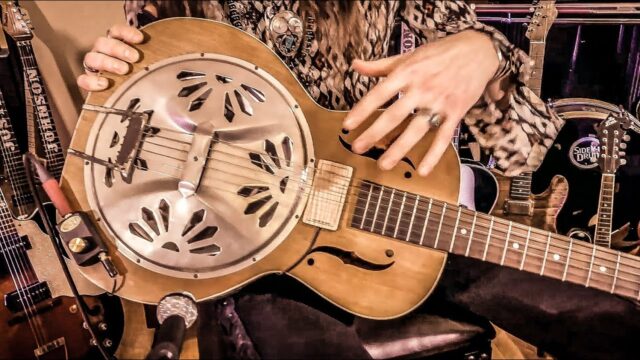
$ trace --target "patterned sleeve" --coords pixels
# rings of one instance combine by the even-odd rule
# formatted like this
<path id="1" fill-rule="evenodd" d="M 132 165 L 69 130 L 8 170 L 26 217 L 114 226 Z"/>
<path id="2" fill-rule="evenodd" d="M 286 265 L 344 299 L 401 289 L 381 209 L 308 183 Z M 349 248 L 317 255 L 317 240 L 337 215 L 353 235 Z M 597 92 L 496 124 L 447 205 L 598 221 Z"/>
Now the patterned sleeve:
<path id="1" fill-rule="evenodd" d="M 469 29 L 473 29 L 489 34 L 505 58 L 510 60 L 513 83 L 508 94 L 508 106 L 500 108 L 491 100 L 486 92 L 470 110 L 463 119 L 482 147 L 490 151 L 496 161 L 496 167 L 507 175 L 513 175 L 537 169 L 564 123 L 558 116 L 525 85 L 530 76 L 533 63 L 523 51 L 510 44 L 506 37 L 494 28 L 479 22 L 473 10 L 465 1 L 437 0 L 416 0 L 407 1 L 400 17 L 415 31 L 422 42 L 434 41 L 445 36 Z"/>

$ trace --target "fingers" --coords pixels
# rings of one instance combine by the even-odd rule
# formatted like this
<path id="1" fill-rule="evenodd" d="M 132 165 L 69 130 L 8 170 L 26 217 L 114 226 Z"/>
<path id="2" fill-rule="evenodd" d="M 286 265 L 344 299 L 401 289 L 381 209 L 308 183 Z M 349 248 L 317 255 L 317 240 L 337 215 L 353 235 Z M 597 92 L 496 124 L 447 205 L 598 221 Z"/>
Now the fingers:
<path id="1" fill-rule="evenodd" d="M 398 64 L 405 60 L 407 54 L 401 54 L 373 61 L 366 61 L 358 59 L 354 60 L 352 64 L 352 68 L 357 72 L 363 75 L 374 77 L 379 77 L 388 75 L 392 70 L 396 68 Z"/>
<path id="2" fill-rule="evenodd" d="M 393 77 L 393 76 L 380 81 L 371 91 L 370 91 L 353 107 L 343 122 L 343 127 L 348 130 L 351 130 L 357 127 L 369 117 L 375 111 L 386 103 L 390 99 L 401 91 L 406 81 L 397 76 Z"/>
<path id="3" fill-rule="evenodd" d="M 107 55 L 101 53 L 95 52 L 90 52 L 85 55 L 84 61 L 84 65 L 93 69 L 100 71 L 106 71 L 122 75 L 127 73 L 129 70 L 129 64 L 123 61 Z"/>
<path id="4" fill-rule="evenodd" d="M 137 44 L 142 42 L 144 38 L 143 34 L 139 30 L 134 27 L 124 24 L 116 24 L 111 27 L 108 31 L 108 36 L 114 39 L 118 39 L 130 44 Z"/>
<path id="5" fill-rule="evenodd" d="M 114 38 L 101 37 L 96 40 L 92 51 L 100 53 L 128 62 L 132 63 L 138 61 L 139 57 L 139 54 L 137 50 L 121 41 Z"/>
<path id="6" fill-rule="evenodd" d="M 378 141 L 400 124 L 414 110 L 416 100 L 406 95 L 397 101 L 388 108 L 374 121 L 372 125 L 359 136 L 353 143 L 352 148 L 354 152 L 359 154 L 365 152 L 370 148 Z"/>
<path id="7" fill-rule="evenodd" d="M 378 166 L 383 170 L 389 170 L 396 166 L 401 159 L 421 140 L 428 131 L 430 127 L 428 123 L 429 117 L 424 115 L 416 115 L 410 122 L 404 131 L 392 145 L 383 155 L 378 162 Z"/>
<path id="8" fill-rule="evenodd" d="M 77 85 L 81 88 L 88 91 L 100 91 L 105 89 L 108 85 L 108 81 L 106 78 L 97 76 L 96 75 L 82 74 L 77 79 Z"/>
<path id="9" fill-rule="evenodd" d="M 418 172 L 420 176 L 427 176 L 432 170 L 438 162 L 451 142 L 456 128 L 458 124 L 458 117 L 455 120 L 451 119 L 445 119 L 444 123 L 439 127 L 434 140 L 418 168 Z"/>

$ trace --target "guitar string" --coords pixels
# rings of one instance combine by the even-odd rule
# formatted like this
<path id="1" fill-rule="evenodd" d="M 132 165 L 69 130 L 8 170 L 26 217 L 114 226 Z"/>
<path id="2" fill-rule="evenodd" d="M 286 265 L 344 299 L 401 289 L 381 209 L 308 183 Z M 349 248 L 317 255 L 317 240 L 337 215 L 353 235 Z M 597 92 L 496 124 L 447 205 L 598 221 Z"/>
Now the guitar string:
<path id="1" fill-rule="evenodd" d="M 17 249 L 17 245 L 14 240 L 10 240 L 10 236 L 5 235 L 8 233 L 15 232 L 15 228 L 12 229 L 9 225 L 5 224 L 6 221 L 13 221 L 11 218 L 0 220 L 0 244 L 2 252 L 10 272 L 13 283 L 21 305 L 24 310 L 25 317 L 27 320 L 39 348 L 44 342 L 44 336 L 38 324 L 35 320 L 36 314 L 32 309 L 36 309 L 35 304 L 31 301 L 30 294 L 27 293 L 28 289 L 26 277 L 28 277 L 26 268 L 18 262 L 18 257 L 14 257 Z M 7 210 L 6 205 L 2 205 L 2 211 L 7 211 L 6 215 L 10 216 Z"/>
<path id="2" fill-rule="evenodd" d="M 252 180 L 259 180 L 256 178 L 252 178 L 248 176 L 230 172 L 226 171 L 223 169 L 207 166 L 207 168 L 215 170 L 229 174 L 234 175 Z M 330 198 L 326 198 L 323 200 L 339 203 L 341 203 L 341 201 Z M 251 168 L 243 167 L 247 169 L 255 172 L 259 170 L 259 168 Z M 220 160 L 229 164 L 233 166 L 239 166 L 238 164 L 224 161 Z M 272 182 L 267 182 L 268 185 L 276 186 L 279 184 L 270 183 Z M 354 185 L 350 186 L 358 191 L 360 189 Z M 312 185 L 305 184 L 303 180 L 301 183 L 306 186 L 313 187 Z M 353 193 L 348 192 L 344 195 L 358 195 Z M 335 192 L 334 195 L 342 196 L 342 193 Z M 290 178 L 289 181 L 297 181 L 294 179 Z M 270 176 L 264 173 L 260 173 L 266 176 Z M 182 169 L 177 167 L 175 168 Z M 331 194 L 326 195 L 330 196 Z M 387 199 L 389 198 L 384 198 Z"/>
<path id="3" fill-rule="evenodd" d="M 578 249 L 572 249 L 572 253 L 591 256 L 593 251 L 591 247 L 591 250 L 587 249 L 587 252 L 578 251 Z M 609 259 L 600 255 L 594 257 L 594 264 L 596 259 L 609 262 L 611 263 L 613 261 Z M 514 231 L 511 232 L 511 236 L 517 236 L 521 238 L 525 238 L 525 234 Z M 500 223 L 500 220 L 507 221 L 496 217 L 495 220 L 499 220 L 495 224 L 499 225 L 508 226 L 510 223 Z M 169 174 L 158 171 L 152 171 L 154 172 L 177 179 L 180 179 L 177 177 L 175 177 Z M 561 242 L 566 243 L 566 239 L 558 238 L 554 236 L 549 238 Z M 634 275 L 640 276 L 640 273 L 636 273 L 632 272 L 622 269 L 620 269 L 621 272 L 625 272 Z M 567 250 L 570 248 L 555 244 L 554 247 L 565 250 Z M 218 187 L 217 190 L 228 192 L 233 194 L 237 193 L 234 191 L 222 189 Z M 546 247 L 546 242 L 534 239 L 529 240 L 535 242 L 544 244 Z M 604 251 L 609 249 L 597 247 L 598 252 L 603 252 L 608 253 Z M 229 182 L 222 179 L 217 179 L 224 182 L 236 185 L 235 183 Z M 404 211 L 400 214 L 411 214 L 411 211 Z M 518 230 L 517 226 L 521 224 L 514 223 L 511 225 L 515 225 L 515 229 Z M 437 200 L 433 200 L 436 204 L 440 203 L 441 204 L 445 204 Z M 536 229 L 532 228 L 530 233 L 535 233 Z M 361 209 L 364 207 L 355 205 L 355 208 L 359 208 Z M 143 167 L 138 167 L 141 170 L 148 170 Z M 421 199 L 418 201 L 426 201 L 427 197 L 426 199 Z M 408 229 L 405 227 L 400 227 L 400 229 Z M 617 252 L 610 253 L 615 256 Z M 529 230 L 523 228 L 520 230 Z M 552 236 L 555 234 L 548 233 Z M 350 195 L 351 197 L 356 196 L 354 195 Z M 396 206 L 395 209 L 399 209 Z M 481 213 L 477 213 L 478 214 L 482 215 Z M 285 203 L 284 201 L 280 203 Z M 469 215 L 468 213 L 464 215 Z"/>
<path id="4" fill-rule="evenodd" d="M 20 186 L 24 180 L 22 177 L 18 178 L 17 175 L 22 173 L 16 165 L 15 159 L 16 155 L 15 147 L 17 147 L 17 143 L 15 134 L 12 128 L 11 121 L 8 115 L 2 94 L 0 91 L 0 118 L 5 122 L 4 131 L 6 131 L 14 141 L 14 150 L 10 149 L 6 137 L 0 137 L 0 146 L 2 147 L 2 151 L 6 172 L 10 180 L 9 183 L 15 199 L 17 209 L 20 213 L 20 215 L 27 215 L 25 199 L 26 199 L 25 195 L 21 189 Z"/>
<path id="5" fill-rule="evenodd" d="M 31 45 L 29 41 L 19 41 L 17 44 L 24 70 L 25 80 L 29 77 L 27 73 L 27 69 L 38 71 L 36 62 L 32 51 L 29 51 Z M 60 153 L 53 155 L 47 146 L 43 146 L 47 157 L 49 167 L 59 178 L 61 170 L 59 158 L 64 156 Z M 47 141 L 41 120 L 39 111 L 36 111 L 43 145 L 47 143 Z M 49 126 L 51 127 L 52 131 L 55 131 L 55 124 L 47 101 L 47 103 L 41 106 L 47 106 L 47 112 L 51 122 Z M 36 330 L 39 331 L 44 343 L 44 336 L 41 329 L 38 328 L 43 326 L 40 322 L 39 316 L 34 315 L 34 320 L 36 324 Z M 35 110 L 38 106 L 35 102 L 35 93 L 32 86 L 29 86 L 29 90 L 32 96 L 31 97 Z M 42 95 L 46 97 L 46 91 L 44 87 L 44 83 L 40 80 L 41 89 Z M 27 300 L 30 301 L 34 309 L 36 308 L 33 302 L 30 294 L 27 294 Z M 26 259 L 20 258 L 23 266 L 28 267 L 28 263 Z M 41 76 L 38 74 L 39 79 L 41 80 Z M 29 318 L 29 313 L 25 315 Z M 57 168 L 53 169 L 54 164 Z"/>
<path id="6" fill-rule="evenodd" d="M 228 172 L 222 169 L 213 168 L 215 170 L 229 174 L 243 177 L 252 179 L 247 176 L 234 173 Z M 226 180 L 218 179 L 223 181 L 223 182 L 238 186 L 242 185 L 240 184 L 232 183 Z M 344 196 L 351 196 L 351 197 L 359 195 L 355 193 L 348 193 Z M 166 173 L 161 172 L 159 173 L 164 174 L 170 176 L 174 178 L 179 179 L 178 177 L 170 175 Z M 409 194 L 409 199 L 414 198 L 415 200 L 416 195 Z M 324 199 L 328 201 L 339 202 L 338 200 L 332 199 Z M 390 197 L 385 196 L 381 198 L 389 201 Z M 274 175 L 269 175 L 265 173 L 261 173 L 265 176 L 272 176 Z M 271 183 L 267 183 L 273 186 L 277 186 L 277 184 Z M 347 200 L 343 203 L 351 203 L 352 201 Z M 358 189 L 354 184 L 351 188 Z M 405 213 L 410 213 L 409 210 L 402 212 Z M 357 198 L 352 202 L 357 202 L 358 200 Z M 174 168 L 181 169 L 179 166 Z M 375 186 L 381 187 L 379 184 Z M 309 188 L 313 188 L 310 185 Z M 396 206 L 395 209 L 399 209 Z M 254 179 L 257 180 L 262 180 L 260 179 Z M 212 167 L 207 168 L 212 169 Z M 230 191 L 228 192 L 235 193 Z M 535 235 L 535 230 L 534 233 Z M 562 240 L 565 241 L 567 240 Z"/>
<path id="7" fill-rule="evenodd" d="M 510 259 L 513 260 L 513 252 L 522 252 L 523 256 L 530 258 L 544 259 L 546 258 L 550 260 L 550 255 L 553 255 L 552 249 L 568 249 L 556 243 L 549 242 L 549 250 L 545 251 L 546 242 L 533 239 L 530 239 L 528 249 L 533 249 L 545 252 L 546 255 L 537 255 L 533 253 L 527 253 L 524 256 L 524 250 L 508 248 L 511 252 L 507 252 L 506 259 Z M 567 277 L 572 276 L 578 276 L 580 275 L 571 269 L 588 271 L 591 268 L 577 265 L 576 262 L 591 264 L 592 262 L 577 258 L 567 258 L 567 261 L 554 260 L 547 263 L 550 264 L 558 264 L 566 266 L 566 262 L 570 262 L 572 265 L 566 269 Z M 628 282 L 638 286 L 640 282 L 620 275 L 615 276 L 610 274 L 604 274 L 600 272 L 593 272 L 593 274 L 603 275 L 608 277 L 617 279 L 615 288 L 618 289 L 625 289 L 630 290 L 635 293 L 639 289 L 626 286 L 621 282 Z M 453 242 L 455 243 L 455 239 L 453 239 L 453 232 L 449 230 L 454 227 L 450 222 L 444 221 L 440 233 L 442 234 L 451 235 L 452 240 L 448 240 L 448 243 Z M 493 244 L 493 250 L 498 249 L 503 249 L 508 246 L 506 240 L 504 245 L 502 245 L 489 241 L 471 239 L 471 243 L 476 244 Z M 605 261 L 614 265 L 607 268 L 612 270 L 615 266 L 615 261 L 604 257 L 596 256 L 594 260 L 597 259 L 602 260 L 599 264 L 605 264 Z M 626 273 L 632 275 L 640 276 L 640 274 L 627 271 L 622 267 L 618 270 L 618 274 Z M 575 248 L 571 250 L 573 254 L 581 254 L 587 256 L 592 256 L 591 252 L 580 252 Z M 498 232 L 506 233 L 505 228 L 501 229 L 496 226 L 491 229 L 494 234 Z M 484 231 L 480 230 L 474 230 L 474 234 L 489 235 L 489 231 Z M 516 237 L 524 238 L 524 235 L 513 232 L 510 235 L 509 239 Z M 545 264 L 545 270 L 547 274 L 554 269 Z M 432 213 L 437 216 L 442 213 L 434 210 Z M 444 214 L 448 221 L 452 214 Z M 543 247 L 533 246 L 536 244 L 543 244 Z M 404 241 L 399 238 L 395 238 L 397 241 Z M 595 277 L 592 281 L 599 281 Z M 550 237 L 548 239 L 559 240 Z M 597 262 L 593 260 L 594 266 Z M 622 262 L 621 260 L 622 265 L 626 265 Z M 405 227 L 399 227 L 405 229 Z M 381 235 L 387 237 L 389 236 L 383 235 Z M 532 271 L 526 271 L 533 273 Z M 549 274 L 547 277 L 551 277 Z"/>
<path id="8" fill-rule="evenodd" d="M 28 78 L 27 69 L 38 71 L 33 52 L 29 50 L 31 46 L 28 41 L 18 42 L 18 47 L 25 72 L 25 79 Z M 50 169 L 54 166 L 60 165 L 59 159 L 63 155 L 60 153 L 52 153 L 50 149 L 46 146 L 44 146 L 45 154 L 47 155 L 48 165 Z M 39 111 L 36 111 L 42 140 L 43 144 L 46 144 L 47 142 L 41 121 Z M 53 132 L 55 129 L 55 124 L 50 110 L 48 107 L 48 103 L 46 103 L 48 115 L 51 122 L 50 126 Z M 35 94 L 33 89 L 30 85 L 29 88 L 34 106 L 37 110 L 37 105 L 35 102 Z M 46 91 L 44 88 L 44 83 L 40 81 L 41 89 L 43 96 L 46 96 Z M 21 260 L 23 266 L 27 268 L 26 260 L 21 257 L 17 257 Z M 56 168 L 51 170 L 59 177 L 60 169 Z M 35 304 L 33 304 L 30 294 L 27 294 L 27 300 L 31 302 L 35 309 Z M 36 323 L 40 323 L 38 316 L 34 316 Z M 41 81 L 41 76 L 38 73 L 38 75 Z M 44 335 L 41 335 L 43 339 L 44 342 Z M 35 329 L 39 329 L 37 325 Z"/>

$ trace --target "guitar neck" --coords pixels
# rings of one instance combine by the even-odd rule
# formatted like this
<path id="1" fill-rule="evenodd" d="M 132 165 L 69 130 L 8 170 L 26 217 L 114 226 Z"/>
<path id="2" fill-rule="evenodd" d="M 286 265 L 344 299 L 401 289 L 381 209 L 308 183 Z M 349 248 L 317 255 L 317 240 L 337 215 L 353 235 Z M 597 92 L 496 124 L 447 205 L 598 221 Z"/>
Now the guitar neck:
<path id="1" fill-rule="evenodd" d="M 56 179 L 60 179 L 64 162 L 64 155 L 50 107 L 48 98 L 34 54 L 31 42 L 27 40 L 17 42 L 21 60 L 32 99 L 32 103 L 35 109 L 35 116 L 37 121 L 37 125 L 45 155 L 48 169 Z"/>
<path id="2" fill-rule="evenodd" d="M 12 124 L 7 111 L 2 93 L 0 93 L 0 146 L 6 175 L 9 179 L 11 187 L 13 204 L 15 205 L 21 215 L 26 215 L 29 204 L 33 204 L 33 198 L 28 184 L 25 170 L 22 161 L 21 153 Z"/>
<path id="3" fill-rule="evenodd" d="M 360 186 L 350 226 L 358 229 L 427 247 L 465 256 L 529 272 L 543 276 L 599 289 L 634 299 L 640 299 L 640 259 L 606 248 L 579 241 L 566 237 L 473 211 L 447 203 L 363 181 Z"/>
<path id="4" fill-rule="evenodd" d="M 611 247 L 611 236 L 612 222 L 615 181 L 615 174 L 602 174 L 599 200 L 598 205 L 597 221 L 595 231 L 595 244 L 600 246 Z"/>
<path id="5" fill-rule="evenodd" d="M 531 76 L 528 83 L 528 87 L 539 97 L 541 96 L 541 91 L 543 71 L 544 63 L 546 42 L 542 41 L 537 42 L 531 41 L 530 46 L 529 55 L 534 62 Z"/>
<path id="6" fill-rule="evenodd" d="M 26 113 L 27 129 L 28 151 L 34 154 L 38 153 L 37 152 L 36 147 L 36 127 L 35 108 L 33 103 L 33 99 L 30 92 L 29 87 L 29 82 L 26 76 L 24 80 L 25 92 L 25 103 Z"/>

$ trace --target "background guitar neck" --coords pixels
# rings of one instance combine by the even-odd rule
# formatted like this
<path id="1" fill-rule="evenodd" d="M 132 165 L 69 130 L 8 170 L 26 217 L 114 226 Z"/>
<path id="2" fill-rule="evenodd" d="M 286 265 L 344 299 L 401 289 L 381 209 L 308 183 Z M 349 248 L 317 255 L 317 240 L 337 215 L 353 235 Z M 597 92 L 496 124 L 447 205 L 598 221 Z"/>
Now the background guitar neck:
<path id="1" fill-rule="evenodd" d="M 20 215 L 28 215 L 29 204 L 33 204 L 33 197 L 29 188 L 24 167 L 22 162 L 21 153 L 4 101 L 2 93 L 0 93 L 0 144 L 2 156 L 4 162 L 5 174 L 9 179 L 11 187 L 13 193 L 10 200 L 18 211 Z"/>
<path id="2" fill-rule="evenodd" d="M 541 90 L 543 71 L 546 43 L 543 41 L 531 41 L 530 44 L 529 55 L 532 60 L 534 60 L 534 66 L 533 64 L 532 74 L 527 85 L 539 98 L 541 95 Z"/>
<path id="3" fill-rule="evenodd" d="M 64 155 L 50 107 L 47 95 L 35 57 L 31 43 L 28 39 L 16 42 L 19 52 L 29 90 L 31 95 L 38 129 L 47 164 L 47 168 L 56 179 L 60 179 L 64 162 Z"/>
<path id="4" fill-rule="evenodd" d="M 615 183 L 615 174 L 602 174 L 598 209 L 594 240 L 595 244 L 600 246 L 611 247 L 611 236 L 613 207 L 613 202 Z"/>

